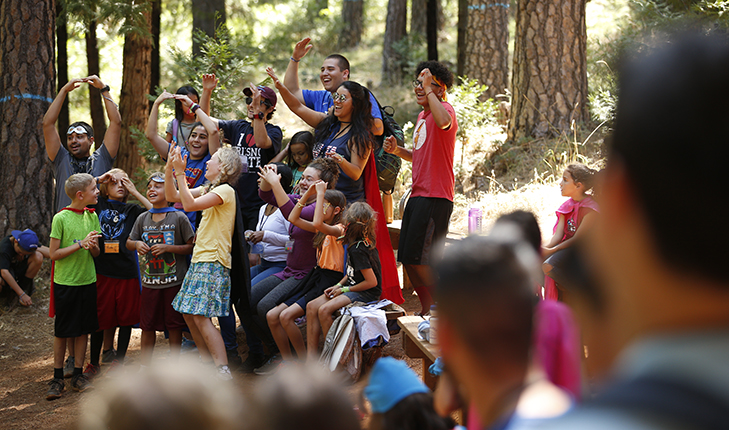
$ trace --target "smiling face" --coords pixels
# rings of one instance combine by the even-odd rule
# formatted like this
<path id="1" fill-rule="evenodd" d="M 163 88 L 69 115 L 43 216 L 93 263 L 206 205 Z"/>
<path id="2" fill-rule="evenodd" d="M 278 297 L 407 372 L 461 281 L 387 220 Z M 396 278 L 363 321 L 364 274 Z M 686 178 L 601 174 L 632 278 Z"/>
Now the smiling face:
<path id="1" fill-rule="evenodd" d="M 252 120 L 258 112 L 264 113 L 264 120 L 266 120 L 268 116 L 274 109 L 267 104 L 271 103 L 261 97 L 260 104 L 260 108 L 255 108 L 253 102 L 247 105 L 247 111 L 248 119 Z"/>
<path id="2" fill-rule="evenodd" d="M 350 93 L 347 89 L 342 86 L 341 85 L 333 95 L 334 103 L 334 114 L 340 121 L 347 122 L 351 121 L 353 106 L 353 102 L 352 97 Z"/>
<path id="3" fill-rule="evenodd" d="M 296 163 L 300 166 L 306 166 L 311 160 L 305 144 L 301 143 L 296 143 L 290 146 L 291 156 Z"/>
<path id="4" fill-rule="evenodd" d="M 307 167 L 302 174 L 302 177 L 299 183 L 300 194 L 301 192 L 302 196 L 309 188 L 314 182 L 320 179 L 320 171 L 311 167 Z"/>
<path id="5" fill-rule="evenodd" d="M 428 92 L 432 90 L 440 99 L 443 93 L 443 87 L 442 87 L 433 81 L 431 81 L 431 85 L 426 89 L 423 84 L 419 78 L 413 81 L 414 91 L 418 104 L 424 107 L 429 107 L 428 97 L 427 96 Z"/>
<path id="6" fill-rule="evenodd" d="M 85 205 L 93 205 L 98 203 L 99 190 L 96 185 L 95 181 L 91 181 L 90 183 L 84 190 L 77 193 L 77 196 L 81 202 Z"/>
<path id="7" fill-rule="evenodd" d="M 188 149 L 190 153 L 190 157 L 195 160 L 203 159 L 208 152 L 208 133 L 206 129 L 201 125 L 197 125 L 192 131 L 189 138 L 188 145 Z"/>
<path id="8" fill-rule="evenodd" d="M 220 161 L 216 152 L 206 164 L 207 168 L 206 169 L 205 178 L 211 182 L 213 182 L 217 179 L 220 174 Z"/>
<path id="9" fill-rule="evenodd" d="M 90 156 L 90 148 L 94 141 L 93 137 L 90 139 L 86 133 L 79 134 L 75 132 L 71 132 L 73 133 L 67 135 L 67 143 L 68 151 L 76 158 L 85 158 Z"/>
<path id="10" fill-rule="evenodd" d="M 349 70 L 341 70 L 339 63 L 335 58 L 329 58 L 324 61 L 321 67 L 320 74 L 320 79 L 325 90 L 331 92 L 338 87 L 345 81 L 348 80 L 349 74 Z"/>
<path id="11" fill-rule="evenodd" d="M 155 207 L 161 207 L 166 206 L 166 198 L 164 186 L 164 182 L 157 182 L 153 180 L 150 180 L 147 186 L 147 190 L 146 195 L 151 204 Z"/>

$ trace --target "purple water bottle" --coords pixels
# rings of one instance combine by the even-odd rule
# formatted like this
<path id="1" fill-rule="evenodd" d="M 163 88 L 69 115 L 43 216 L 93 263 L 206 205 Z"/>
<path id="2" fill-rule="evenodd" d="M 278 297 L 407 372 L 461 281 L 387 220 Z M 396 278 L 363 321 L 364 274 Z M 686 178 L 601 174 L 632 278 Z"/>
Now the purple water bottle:
<path id="1" fill-rule="evenodd" d="M 468 230 L 469 234 L 480 234 L 482 231 L 482 209 L 475 207 L 469 208 L 468 219 Z"/>

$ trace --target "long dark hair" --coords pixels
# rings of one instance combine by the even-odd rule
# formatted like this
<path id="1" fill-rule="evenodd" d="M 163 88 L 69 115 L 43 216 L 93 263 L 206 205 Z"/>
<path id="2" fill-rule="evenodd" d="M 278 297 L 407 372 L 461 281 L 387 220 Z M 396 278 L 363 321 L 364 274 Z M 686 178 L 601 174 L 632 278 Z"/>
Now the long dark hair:
<path id="1" fill-rule="evenodd" d="M 374 120 L 371 114 L 372 107 L 369 96 L 369 92 L 364 87 L 357 83 L 352 81 L 345 81 L 340 86 L 348 90 L 352 99 L 351 137 L 348 142 L 348 146 L 351 152 L 356 152 L 360 158 L 364 158 L 368 150 L 372 149 L 373 145 L 373 136 L 371 131 Z M 332 113 L 319 123 L 315 131 L 315 142 L 321 142 L 327 139 L 332 133 L 336 133 L 337 128 L 332 126 L 340 123 L 339 119 Z"/>
<path id="2" fill-rule="evenodd" d="M 301 131 L 294 134 L 289 143 L 287 152 L 288 166 L 292 168 L 298 168 L 299 166 L 294 160 L 292 154 L 291 146 L 298 144 L 302 144 L 305 146 L 311 162 L 314 158 L 313 152 L 314 142 L 314 137 L 311 132 L 307 131 Z"/>
<path id="3" fill-rule="evenodd" d="M 199 98 L 197 91 L 190 85 L 186 85 L 181 87 L 177 90 L 176 94 L 188 95 L 193 95 Z M 182 122 L 184 115 L 184 111 L 182 106 L 182 102 L 179 100 L 175 100 L 175 117 L 178 121 Z"/>
<path id="4" fill-rule="evenodd" d="M 340 208 L 340 212 L 334 216 L 330 225 L 334 225 L 339 224 L 346 207 L 346 198 L 342 192 L 332 189 L 327 189 L 325 193 L 324 200 L 331 205 L 332 210 L 337 207 Z M 319 231 L 315 235 L 312 241 L 313 246 L 318 249 L 322 246 L 326 235 Z"/>

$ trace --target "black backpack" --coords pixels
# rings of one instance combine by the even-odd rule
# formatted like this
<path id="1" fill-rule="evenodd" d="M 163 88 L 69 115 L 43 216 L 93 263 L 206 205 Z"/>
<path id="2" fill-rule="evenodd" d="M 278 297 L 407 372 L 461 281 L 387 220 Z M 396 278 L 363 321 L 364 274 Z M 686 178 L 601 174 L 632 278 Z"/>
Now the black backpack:
<path id="1" fill-rule="evenodd" d="M 384 150 L 383 145 L 384 139 L 390 136 L 394 136 L 398 146 L 404 147 L 404 134 L 402 128 L 394 119 L 394 108 L 387 106 L 383 107 L 375 97 L 382 118 L 384 130 L 382 135 L 375 137 L 375 143 L 374 153 L 379 187 L 381 191 L 388 193 L 393 190 L 401 167 L 402 162 L 401 158 L 396 155 L 388 153 Z"/>

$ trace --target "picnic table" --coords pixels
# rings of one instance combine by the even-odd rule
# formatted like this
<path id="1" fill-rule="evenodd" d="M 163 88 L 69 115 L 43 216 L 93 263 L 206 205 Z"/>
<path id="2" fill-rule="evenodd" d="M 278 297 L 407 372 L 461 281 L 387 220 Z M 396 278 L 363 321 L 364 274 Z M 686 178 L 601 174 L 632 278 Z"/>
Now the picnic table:
<path id="1" fill-rule="evenodd" d="M 409 358 L 422 360 L 422 375 L 424 383 L 432 390 L 435 390 L 436 378 L 428 372 L 428 368 L 440 354 L 438 346 L 420 339 L 418 335 L 418 325 L 425 319 L 419 316 L 402 316 L 397 319 L 397 323 L 401 327 L 403 335 L 402 334 L 403 348 L 405 353 Z"/>

